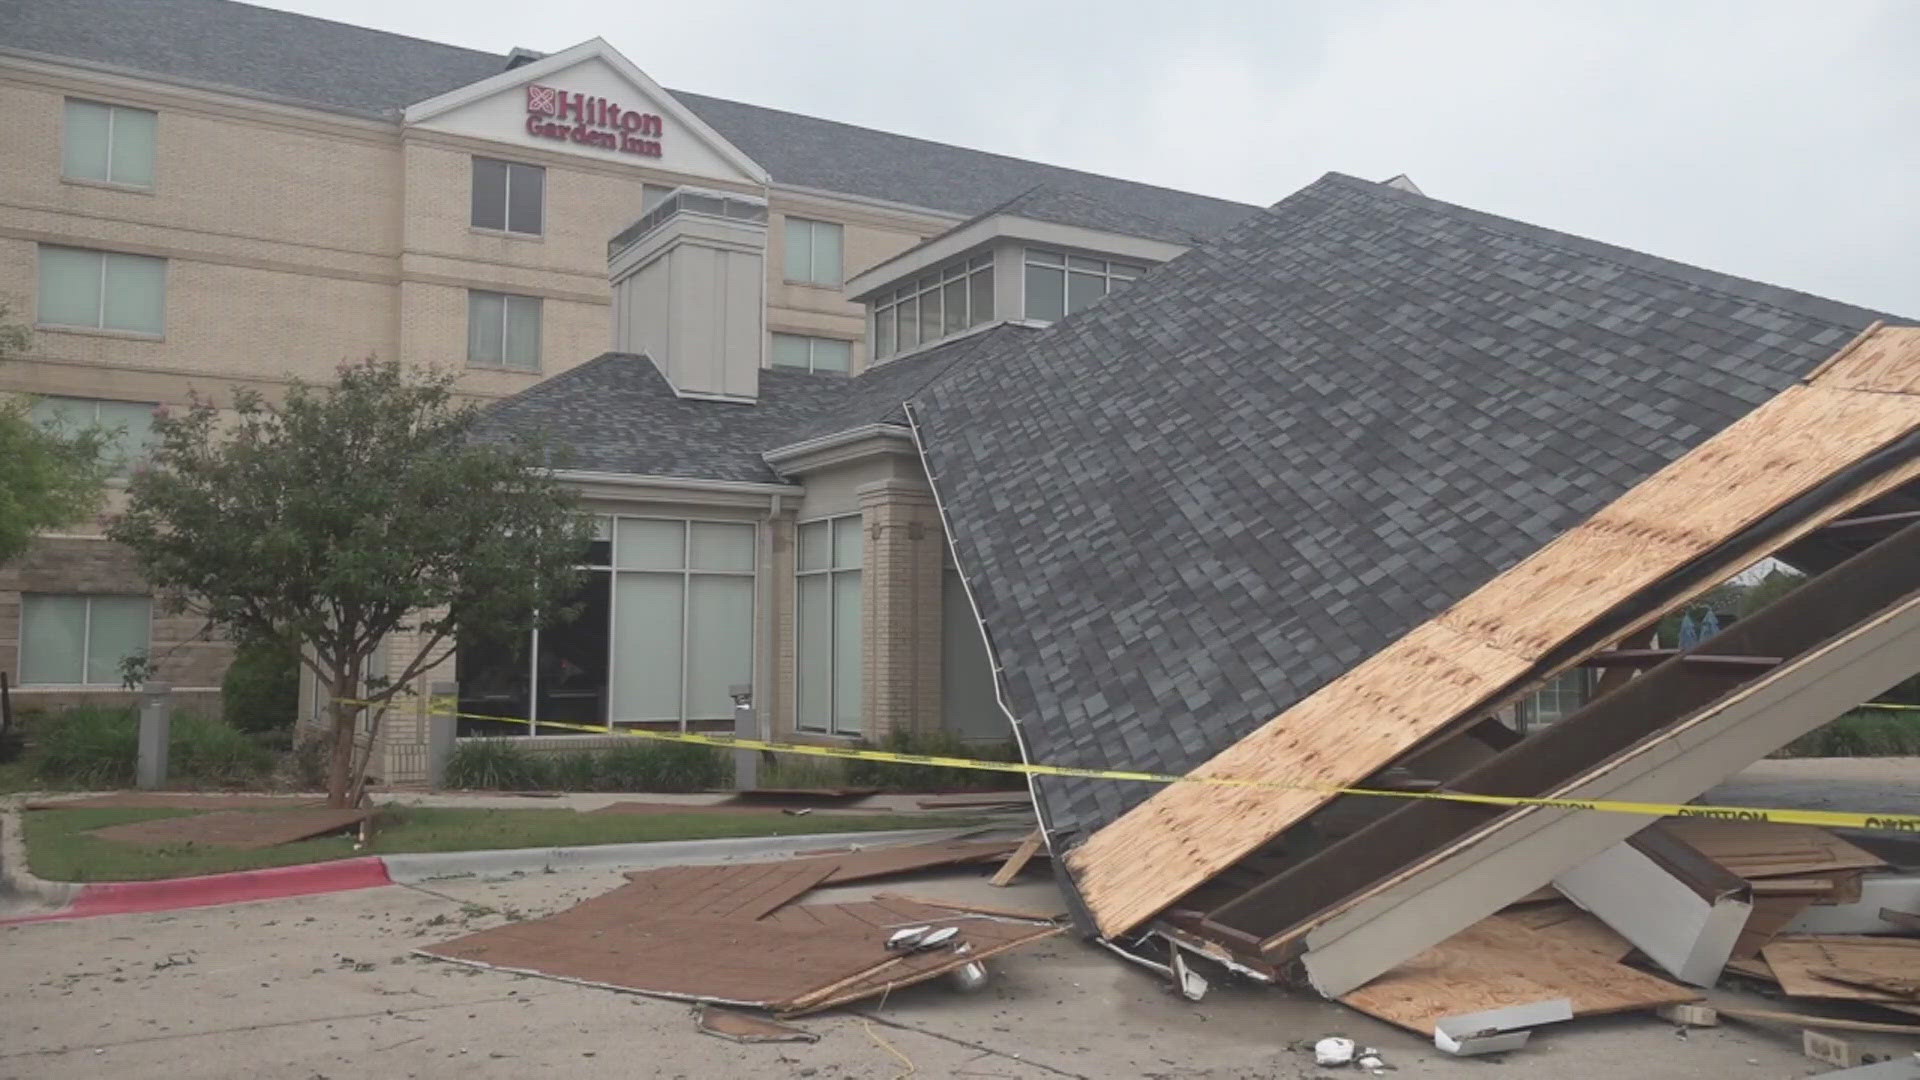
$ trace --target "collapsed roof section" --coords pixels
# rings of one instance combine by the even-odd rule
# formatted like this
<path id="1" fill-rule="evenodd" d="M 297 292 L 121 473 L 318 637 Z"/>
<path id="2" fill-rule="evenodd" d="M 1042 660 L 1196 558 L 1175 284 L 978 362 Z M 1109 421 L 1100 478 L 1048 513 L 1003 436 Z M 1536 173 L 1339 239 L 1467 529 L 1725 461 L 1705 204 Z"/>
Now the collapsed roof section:
<path id="1" fill-rule="evenodd" d="M 1009 704 L 1032 760 L 1079 767 L 1191 772 L 1469 595 L 1800 378 L 1873 321 L 1875 313 L 1486 215 L 1366 181 L 1333 174 L 1138 281 L 1124 296 L 1067 319 L 987 362 L 956 367 L 909 403 L 961 565 L 990 632 Z M 1149 843 L 1159 826 L 1125 829 L 1068 865 L 1106 933 L 1138 925 L 1289 814 L 1261 803 L 1245 830 L 1190 823 Z M 1055 845 L 1076 845 L 1154 793 L 1146 785 L 1048 776 L 1035 784 Z M 1505 642 L 1462 641 L 1459 627 L 1421 629 L 1417 661 L 1395 676 L 1434 693 L 1433 671 L 1500 682 L 1527 666 Z M 1382 709 L 1413 732 L 1424 708 L 1374 693 L 1318 721 L 1368 744 Z M 1330 776 L 1352 746 L 1306 750 Z M 1392 754 L 1395 735 L 1354 760 Z M 1678 543 L 1658 530 L 1634 542 Z"/>

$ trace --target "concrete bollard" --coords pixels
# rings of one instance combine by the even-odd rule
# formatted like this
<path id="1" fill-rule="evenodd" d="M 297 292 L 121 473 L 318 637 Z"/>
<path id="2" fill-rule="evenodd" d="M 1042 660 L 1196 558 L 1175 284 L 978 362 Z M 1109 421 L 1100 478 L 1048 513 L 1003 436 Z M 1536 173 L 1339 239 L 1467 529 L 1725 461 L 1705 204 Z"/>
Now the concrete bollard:
<path id="1" fill-rule="evenodd" d="M 453 714 L 458 709 L 458 688 L 455 682 L 432 682 L 429 689 L 426 723 L 427 745 L 427 777 L 430 787 L 437 789 L 444 786 L 446 773 L 455 744 L 458 721 Z"/>
<path id="2" fill-rule="evenodd" d="M 747 684 L 737 684 L 729 688 L 734 701 L 734 735 L 739 738 L 758 739 L 759 732 L 753 707 L 751 686 Z M 733 751 L 734 763 L 734 789 L 741 791 L 755 790 L 758 786 L 757 774 L 760 752 L 742 749 Z"/>
<path id="3" fill-rule="evenodd" d="M 142 685 L 139 708 L 136 777 L 137 787 L 150 790 L 163 787 L 167 780 L 172 700 L 170 684 L 150 681 Z"/>

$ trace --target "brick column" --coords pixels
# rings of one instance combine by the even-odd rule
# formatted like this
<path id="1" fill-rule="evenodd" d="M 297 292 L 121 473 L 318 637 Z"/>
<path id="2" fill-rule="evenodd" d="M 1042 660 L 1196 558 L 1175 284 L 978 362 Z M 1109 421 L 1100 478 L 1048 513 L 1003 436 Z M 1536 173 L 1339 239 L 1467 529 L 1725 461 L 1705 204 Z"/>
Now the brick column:
<path id="1" fill-rule="evenodd" d="M 391 701 L 381 726 L 380 743 L 375 749 L 369 771 L 389 785 L 424 785 L 429 780 L 427 710 L 432 682 L 456 680 L 454 659 L 450 656 L 409 683 L 410 694 L 404 691 Z M 420 635 L 410 630 L 403 630 L 387 637 L 384 650 L 385 670 L 378 673 L 390 679 L 398 678 L 415 657 L 421 643 Z M 443 609 L 427 617 L 444 615 Z"/>
<path id="2" fill-rule="evenodd" d="M 931 733 L 939 728 L 941 707 L 941 589 L 943 561 L 943 536 L 931 491 L 924 482 L 891 478 L 859 489 L 865 544 L 863 567 L 863 730 L 876 743 L 898 728 Z"/>

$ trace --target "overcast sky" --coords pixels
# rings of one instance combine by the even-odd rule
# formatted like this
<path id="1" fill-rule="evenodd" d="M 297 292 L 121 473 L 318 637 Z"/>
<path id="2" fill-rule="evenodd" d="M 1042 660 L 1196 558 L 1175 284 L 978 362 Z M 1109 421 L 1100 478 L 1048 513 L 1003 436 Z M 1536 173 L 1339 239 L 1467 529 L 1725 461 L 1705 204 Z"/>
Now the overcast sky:
<path id="1" fill-rule="evenodd" d="M 1920 319 L 1920 0 L 1590 2 L 1405 0 L 1286 2 L 971 0 L 961 3 L 703 0 L 691 3 L 572 0 L 269 0 L 270 5 L 500 53 L 519 45 L 550 53 L 598 34 L 667 86 L 1266 205 L 1332 170 L 1378 179 L 1405 171 L 1430 195 L 1483 210 Z"/>

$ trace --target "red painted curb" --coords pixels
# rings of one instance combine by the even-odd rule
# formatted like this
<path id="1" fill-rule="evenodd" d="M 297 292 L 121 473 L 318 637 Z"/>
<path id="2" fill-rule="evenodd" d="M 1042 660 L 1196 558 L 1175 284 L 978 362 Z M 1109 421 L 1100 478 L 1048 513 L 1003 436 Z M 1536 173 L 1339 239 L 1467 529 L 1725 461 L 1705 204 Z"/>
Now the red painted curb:
<path id="1" fill-rule="evenodd" d="M 143 913 L 344 891 L 392 884 L 383 859 L 375 855 L 334 861 L 193 877 L 137 882 L 89 883 L 60 911 L 0 920 L 0 925 L 82 918 L 115 914 Z"/>

